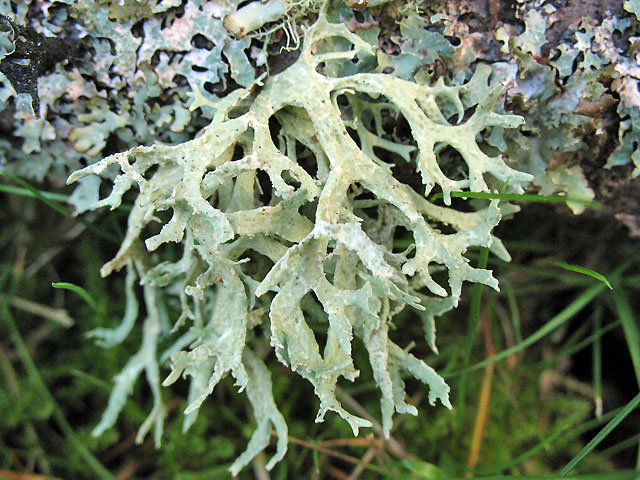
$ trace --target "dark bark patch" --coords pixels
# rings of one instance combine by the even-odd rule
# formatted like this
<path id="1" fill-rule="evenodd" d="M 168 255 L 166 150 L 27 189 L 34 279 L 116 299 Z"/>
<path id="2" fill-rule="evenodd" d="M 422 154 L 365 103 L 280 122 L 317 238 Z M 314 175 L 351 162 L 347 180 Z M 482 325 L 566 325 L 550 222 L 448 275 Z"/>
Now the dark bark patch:
<path id="1" fill-rule="evenodd" d="M 36 117 L 39 118 L 40 99 L 38 93 L 38 79 L 51 71 L 55 64 L 75 56 L 77 48 L 67 40 L 55 37 L 46 37 L 36 32 L 33 28 L 17 24 L 5 16 L 0 15 L 0 25 L 8 26 L 13 31 L 13 39 L 14 51 L 2 59 L 0 63 L 0 70 L 7 78 L 16 92 L 30 94 L 32 101 L 32 108 Z"/>

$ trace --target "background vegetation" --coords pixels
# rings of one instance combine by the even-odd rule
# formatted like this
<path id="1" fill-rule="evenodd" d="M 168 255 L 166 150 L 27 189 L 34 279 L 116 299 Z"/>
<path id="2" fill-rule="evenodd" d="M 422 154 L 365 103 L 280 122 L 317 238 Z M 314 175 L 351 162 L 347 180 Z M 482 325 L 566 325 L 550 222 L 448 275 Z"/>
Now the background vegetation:
<path id="1" fill-rule="evenodd" d="M 323 425 L 313 423 L 317 405 L 309 384 L 271 362 L 275 395 L 290 427 L 290 447 L 286 459 L 267 476 L 262 455 L 240 478 L 439 478 L 508 476 L 536 478 L 565 472 L 587 478 L 635 478 L 629 470 L 637 468 L 640 416 L 631 410 L 637 406 L 640 369 L 637 314 L 640 283 L 637 242 L 628 238 L 624 226 L 593 210 L 574 217 L 566 207 L 528 203 L 514 219 L 504 222 L 497 231 L 514 257 L 510 264 L 488 257 L 502 288 L 499 294 L 483 287 L 467 288 L 464 303 L 437 321 L 440 355 L 434 356 L 419 340 L 412 351 L 437 369 L 452 387 L 453 410 L 426 407 L 425 386 L 410 382 L 411 402 L 419 407 L 419 417 L 398 416 L 390 440 L 385 440 L 377 423 L 378 393 L 372 380 L 355 388 L 343 384 L 340 399 L 353 410 L 372 419 L 376 427 L 354 439 L 347 425 L 332 414 Z M 106 282 L 99 277 L 99 267 L 114 254 L 127 212 L 104 213 L 91 219 L 91 230 L 63 213 L 62 194 L 34 198 L 32 191 L 5 178 L 2 184 L 1 283 L 1 365 L 0 478 L 228 478 L 227 466 L 244 448 L 253 426 L 244 400 L 226 380 L 205 403 L 200 417 L 188 435 L 181 434 L 181 412 L 186 404 L 186 392 L 178 388 L 167 391 L 170 414 L 162 447 L 156 450 L 151 439 L 135 446 L 134 437 L 149 408 L 150 392 L 137 387 L 115 428 L 96 438 L 89 436 L 104 408 L 112 384 L 108 380 L 118 373 L 139 341 L 135 336 L 119 346 L 104 351 L 83 336 L 91 329 L 112 324 L 122 315 L 123 277 Z M 407 339 L 421 338 L 420 319 L 404 318 L 398 321 Z M 51 287 L 56 281 L 82 285 L 94 303 L 69 290 Z M 363 369 L 362 378 L 370 378 L 364 349 L 355 343 L 356 364 Z M 484 251 L 469 252 L 473 262 L 484 262 Z M 571 264 L 588 267 L 586 274 L 572 271 Z M 594 449 L 584 446 L 604 432 Z M 607 284 L 593 272 L 604 274 L 612 289 Z M 570 470 L 572 458 L 581 460 Z M 614 421 L 615 429 L 603 430 Z"/>

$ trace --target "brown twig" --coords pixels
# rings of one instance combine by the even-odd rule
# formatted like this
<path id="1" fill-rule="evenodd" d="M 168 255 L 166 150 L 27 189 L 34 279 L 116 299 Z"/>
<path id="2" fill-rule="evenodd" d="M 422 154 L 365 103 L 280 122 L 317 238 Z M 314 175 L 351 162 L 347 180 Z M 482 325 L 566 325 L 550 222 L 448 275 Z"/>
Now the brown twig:
<path id="1" fill-rule="evenodd" d="M 9 298 L 9 303 L 15 308 L 43 318 L 54 322 L 66 328 L 72 327 L 74 324 L 74 320 L 70 317 L 65 309 L 54 308 L 35 302 L 18 297 L 14 296 Z"/>
<path id="2" fill-rule="evenodd" d="M 328 448 L 338 446 L 367 447 L 371 447 L 371 440 L 368 438 L 347 438 L 343 439 L 337 439 L 325 440 L 318 443 L 322 446 Z"/>
<path id="3" fill-rule="evenodd" d="M 127 480 L 131 478 L 135 478 L 135 474 L 142 464 L 141 460 L 137 458 L 133 458 L 127 463 L 122 471 L 118 475 L 118 480 Z"/>
<path id="4" fill-rule="evenodd" d="M 332 456 L 356 465 L 360 463 L 360 459 L 346 454 L 341 453 L 331 449 L 320 446 L 320 445 L 305 441 L 294 437 L 288 436 L 288 440 L 292 443 L 297 444 L 310 449 L 315 450 L 321 453 Z M 276 435 L 276 432 L 272 430 L 272 435 Z"/>
<path id="5" fill-rule="evenodd" d="M 487 424 L 491 394 L 491 386 L 495 363 L 490 363 L 484 368 L 483 380 L 473 433 L 471 446 L 467 465 L 470 470 L 474 469 L 477 465 L 481 448 L 483 435 Z M 484 336 L 486 359 L 495 355 L 495 350 L 491 338 L 491 331 L 489 319 L 487 315 L 483 315 L 482 321 Z"/>
<path id="6" fill-rule="evenodd" d="M 370 447 L 363 456 L 360 463 L 354 468 L 353 472 L 349 475 L 348 480 L 357 480 L 364 471 L 366 467 L 376 455 L 378 449 L 374 446 Z"/>
<path id="7" fill-rule="evenodd" d="M 325 472 L 330 475 L 334 478 L 338 480 L 348 480 L 348 474 L 347 474 L 341 470 L 331 465 L 327 465 L 325 468 Z"/>
<path id="8" fill-rule="evenodd" d="M 31 473 L 23 472 L 14 472 L 6 470 L 0 470 L 0 477 L 4 480 L 61 480 L 56 477 L 35 474 Z"/>
<path id="9" fill-rule="evenodd" d="M 350 407 L 359 415 L 372 423 L 372 427 L 383 439 L 384 435 L 382 427 L 378 421 L 374 418 L 351 396 L 343 390 L 338 387 L 336 389 L 336 393 L 339 398 Z M 385 439 L 388 449 L 399 458 L 409 458 L 410 456 L 403 446 L 395 439 L 391 436 L 387 439 Z"/>

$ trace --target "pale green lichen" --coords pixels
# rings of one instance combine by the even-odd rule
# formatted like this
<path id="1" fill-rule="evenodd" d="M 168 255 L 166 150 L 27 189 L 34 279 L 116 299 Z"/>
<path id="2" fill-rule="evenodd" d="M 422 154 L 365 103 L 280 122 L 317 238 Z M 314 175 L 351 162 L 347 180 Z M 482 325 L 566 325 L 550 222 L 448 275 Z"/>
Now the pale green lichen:
<path id="1" fill-rule="evenodd" d="M 640 1 L 636 0 L 625 0 L 623 4 L 625 10 L 634 14 L 638 20 L 639 22 L 640 20 Z"/>
<path id="2" fill-rule="evenodd" d="M 112 426 L 138 376 L 145 370 L 156 404 L 141 430 L 140 439 L 154 423 L 158 442 L 161 436 L 163 415 L 158 366 L 171 357 L 173 370 L 162 384 L 169 385 L 183 376 L 191 377 L 185 429 L 194 421 L 199 407 L 223 377 L 230 372 L 240 390 L 246 389 L 258 426 L 245 451 L 230 468 L 235 474 L 268 444 L 272 424 L 278 435 L 277 451 L 269 468 L 285 454 L 287 428 L 270 391 L 270 377 L 262 359 L 251 350 L 261 342 L 253 328 L 262 324 L 279 361 L 311 382 L 319 401 L 318 422 L 331 410 L 343 417 L 356 433 L 371 423 L 345 410 L 334 394 L 340 377 L 352 381 L 359 377 L 350 351 L 355 337 L 364 343 L 380 391 L 383 431 L 389 435 L 393 412 L 416 414 L 418 410 L 405 402 L 403 374 L 410 374 L 430 387 L 429 402 L 450 406 L 447 383 L 430 367 L 397 344 L 389 336 L 390 321 L 406 306 L 423 313 L 428 341 L 435 349 L 433 317 L 457 305 L 464 280 L 498 287 L 490 271 L 473 268 L 463 254 L 470 246 L 488 246 L 504 259 L 509 256 L 491 232 L 502 216 L 496 201 L 474 213 L 432 204 L 414 189 L 394 178 L 394 169 L 411 161 L 421 178 L 425 195 L 439 189 L 447 206 L 453 190 L 489 191 L 488 182 L 507 183 L 510 191 L 520 192 L 531 177 L 510 168 L 499 158 L 486 155 L 475 140 L 483 130 L 496 126 L 512 128 L 523 123 L 520 117 L 492 112 L 501 87 L 488 88 L 471 116 L 463 122 L 466 85 L 450 87 L 441 82 L 431 86 L 374 72 L 332 77 L 322 73 L 335 61 L 349 60 L 360 54 L 375 55 L 375 48 L 341 24 L 329 23 L 324 13 L 306 33 L 300 59 L 287 70 L 267 80 L 255 98 L 250 98 L 250 90 L 240 90 L 213 104 L 196 91 L 192 108 L 214 107 L 214 120 L 197 138 L 176 146 L 142 146 L 111 156 L 70 176 L 69 182 L 104 173 L 109 166 L 120 167 L 111 194 L 90 207 L 118 207 L 132 186 L 139 190 L 129 218 L 126 236 L 117 256 L 102 268 L 102 275 L 127 267 L 127 312 L 119 329 L 93 332 L 108 346 L 122 341 L 134 326 L 138 308 L 133 288 L 136 281 L 142 284 L 146 310 L 142 347 L 116 379 L 115 388 L 97 434 Z M 382 129 L 382 116 L 402 114 L 408 123 L 415 145 L 397 143 Z M 436 152 L 447 146 L 458 151 L 467 175 L 451 179 L 440 169 Z M 401 226 L 412 234 L 414 243 L 403 253 L 392 252 L 394 231 Z M 162 261 L 153 251 L 175 242 L 183 249 L 180 261 Z M 352 49 L 319 53 L 317 45 L 336 36 L 348 41 Z M 171 330 L 166 305 L 177 296 L 182 313 Z M 313 328 L 326 324 L 326 343 L 322 352 Z M 447 288 L 431 276 L 442 266 L 448 274 Z M 157 350 L 158 341 L 176 335 L 173 345 L 162 353 Z M 396 164 L 384 162 L 374 147 L 398 156 Z M 440 233 L 435 223 L 447 224 L 455 233 Z M 169 221 L 160 221 L 158 214 L 172 209 Z M 457 122 L 452 123 L 442 110 L 455 112 Z M 159 232 L 149 233 L 157 221 L 163 223 Z"/>
<path id="3" fill-rule="evenodd" d="M 450 53 L 442 52 L 442 62 L 454 84 L 469 80 L 471 66 L 481 61 L 491 65 L 490 84 L 505 84 L 505 92 L 499 103 L 523 116 L 526 121 L 522 129 L 503 132 L 496 127 L 485 140 L 507 157 L 513 167 L 534 175 L 532 186 L 543 194 L 567 195 L 583 201 L 593 200 L 601 178 L 608 175 L 597 167 L 610 169 L 634 162 L 633 176 L 640 174 L 640 129 L 638 85 L 640 77 L 636 52 L 638 24 L 633 17 L 595 5 L 585 5 L 584 11 L 574 9 L 567 5 L 522 1 L 514 4 L 514 14 L 524 28 L 520 28 L 498 12 L 480 23 L 480 31 L 474 31 L 479 24 L 461 19 L 468 13 L 468 2 L 449 2 L 442 6 L 424 7 L 438 9 L 432 20 L 444 26 L 443 35 L 457 38 L 459 42 Z M 569 207 L 577 214 L 585 208 L 578 202 L 570 202 Z M 625 8 L 632 12 L 635 2 L 625 2 Z M 418 31 L 418 36 L 433 36 L 433 32 Z"/>

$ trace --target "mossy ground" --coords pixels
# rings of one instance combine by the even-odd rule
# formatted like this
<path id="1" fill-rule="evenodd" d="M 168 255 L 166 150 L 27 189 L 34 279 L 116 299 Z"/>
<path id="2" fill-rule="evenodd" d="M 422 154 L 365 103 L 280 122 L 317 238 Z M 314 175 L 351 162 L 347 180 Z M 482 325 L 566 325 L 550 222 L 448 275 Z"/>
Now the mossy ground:
<path id="1" fill-rule="evenodd" d="M 271 472 L 270 478 L 415 478 L 460 477 L 468 473 L 470 452 L 479 448 L 478 463 L 471 471 L 478 475 L 539 476 L 553 474 L 567 464 L 619 409 L 638 393 L 637 374 L 630 356 L 628 316 L 637 319 L 639 286 L 637 243 L 627 238 L 624 227 L 592 211 L 575 218 L 565 207 L 529 206 L 498 229 L 513 257 L 511 264 L 488 258 L 503 288 L 499 294 L 484 288 L 479 308 L 477 337 L 468 331 L 475 289 L 467 284 L 460 307 L 437 320 L 439 355 L 429 354 L 425 342 L 418 340 L 412 352 L 432 364 L 452 386 L 453 410 L 427 407 L 425 386 L 409 382 L 410 402 L 419 407 L 419 417 L 397 416 L 389 442 L 374 427 L 354 439 L 347 424 L 332 414 L 321 425 L 313 422 L 318 404 L 309 384 L 268 357 L 274 384 L 274 394 L 288 423 L 291 437 L 288 457 Z M 93 478 L 112 475 L 122 478 L 228 478 L 227 466 L 243 449 L 253 428 L 246 400 L 227 378 L 204 404 L 198 421 L 185 436 L 180 431 L 186 400 L 185 384 L 164 392 L 170 414 L 161 449 L 155 449 L 151 438 L 137 446 L 133 439 L 151 404 L 150 392 L 142 385 L 135 390 L 116 426 L 97 439 L 90 436 L 107 402 L 111 381 L 139 343 L 135 335 L 121 345 L 104 351 L 83 336 L 90 330 L 112 323 L 122 314 L 123 276 L 105 281 L 98 276 L 99 267 L 114 254 L 116 246 L 36 199 L 5 192 L 2 196 L 1 270 L 2 298 L 0 361 L 1 368 L 0 477 L 28 479 L 31 473 L 58 478 Z M 635 467 L 640 417 L 631 413 L 572 473 L 602 473 L 602 479 Z M 603 286 L 586 304 L 538 341 L 498 362 L 461 375 L 468 336 L 473 337 L 468 364 L 472 368 L 491 354 L 520 344 L 599 285 L 598 280 L 552 266 L 553 259 L 585 266 L 606 275 L 613 285 L 613 293 Z M 363 345 L 354 343 L 356 366 L 362 370 L 357 387 L 343 381 L 339 398 L 352 409 L 379 419 L 379 395 L 372 379 Z M 122 236 L 126 212 L 92 218 L 93 226 L 115 236 Z M 50 283 L 63 281 L 83 286 L 99 305 L 99 314 L 72 292 L 52 288 Z M 421 323 L 409 313 L 397 320 L 399 337 L 421 339 Z M 266 455 L 261 455 L 239 478 L 263 478 Z M 75 322 L 68 328 L 54 321 L 54 310 L 64 309 Z M 594 399 L 600 389 L 603 401 L 603 417 L 595 418 Z M 51 309 L 43 314 L 33 314 L 20 300 Z M 472 434 L 479 418 L 485 418 L 481 436 Z M 479 258 L 478 250 L 468 253 L 474 263 Z M 490 384 L 488 396 L 482 394 L 483 382 Z"/>

